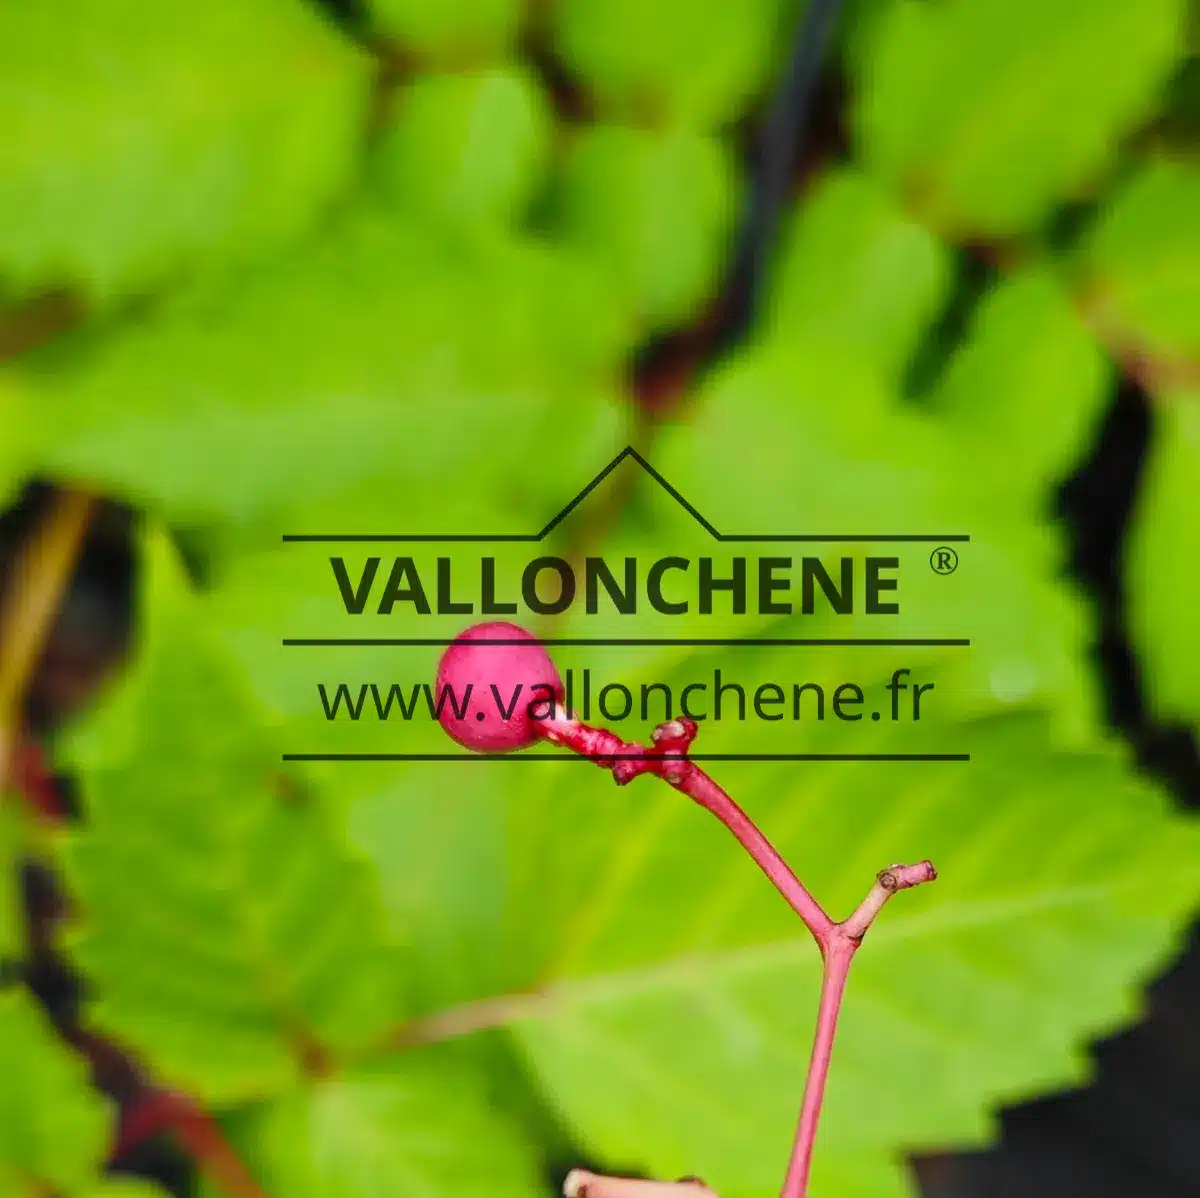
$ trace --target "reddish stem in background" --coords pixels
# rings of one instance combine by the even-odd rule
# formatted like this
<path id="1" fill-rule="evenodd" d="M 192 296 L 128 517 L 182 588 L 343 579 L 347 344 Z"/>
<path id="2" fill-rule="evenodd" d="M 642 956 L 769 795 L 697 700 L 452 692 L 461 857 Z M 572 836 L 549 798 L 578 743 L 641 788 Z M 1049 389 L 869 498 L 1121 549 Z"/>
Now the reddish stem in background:
<path id="1" fill-rule="evenodd" d="M 838 1016 L 852 960 L 868 928 L 893 892 L 936 879 L 934 867 L 927 860 L 911 866 L 894 865 L 880 873 L 868 895 L 850 917 L 839 924 L 832 921 L 749 817 L 715 781 L 686 756 L 699 728 L 694 721 L 682 717 L 657 726 L 651 747 L 624 742 L 614 734 L 556 714 L 538 726 L 541 736 L 609 768 L 619 786 L 645 773 L 656 775 L 714 814 L 729 829 L 801 919 L 816 941 L 824 962 L 818 1018 L 796 1135 L 781 1198 L 806 1198 L 814 1142 L 832 1054 Z M 575 1170 L 563 1186 L 567 1198 L 660 1198 L 666 1185 L 683 1198 L 683 1186 L 695 1192 L 697 1182 L 668 1183 L 604 1177 Z"/>
<path id="2" fill-rule="evenodd" d="M 110 1163 L 119 1159 L 140 1143 L 163 1132 L 171 1132 L 200 1168 L 229 1198 L 267 1198 L 266 1193 L 250 1173 L 228 1141 L 216 1120 L 185 1094 L 163 1090 L 148 1090 L 127 1112 L 123 1118 L 117 1142 L 110 1157 Z"/>
<path id="3" fill-rule="evenodd" d="M 14 791 L 25 799 L 31 809 L 50 822 L 58 822 L 66 819 L 66 812 L 56 780 L 46 764 L 45 753 L 41 746 L 22 730 L 16 736 L 12 753 L 11 772 Z"/>

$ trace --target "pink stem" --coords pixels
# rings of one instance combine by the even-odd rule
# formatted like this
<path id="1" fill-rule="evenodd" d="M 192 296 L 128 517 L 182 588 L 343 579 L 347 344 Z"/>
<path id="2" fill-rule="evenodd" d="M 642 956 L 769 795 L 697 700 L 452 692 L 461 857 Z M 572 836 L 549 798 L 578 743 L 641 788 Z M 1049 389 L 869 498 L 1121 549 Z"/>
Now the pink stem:
<path id="1" fill-rule="evenodd" d="M 606 730 L 594 728 L 556 714 L 539 726 L 544 738 L 564 746 L 612 770 L 616 782 L 622 786 L 644 772 L 655 774 L 714 814 L 733 834 L 805 924 L 821 949 L 824 965 L 817 1024 L 796 1135 L 781 1198 L 805 1198 L 818 1122 L 831 1060 L 837 1022 L 852 959 L 869 927 L 893 892 L 933 880 L 937 873 L 927 860 L 911 866 L 895 865 L 879 874 L 874 886 L 854 913 L 840 924 L 830 919 L 772 845 L 724 789 L 685 756 L 699 728 L 687 718 L 668 721 L 655 729 L 652 748 L 626 742 Z M 575 1171 L 567 1198 L 659 1198 L 665 1183 L 603 1177 Z"/>
<path id="2" fill-rule="evenodd" d="M 607 730 L 593 728 L 572 720 L 552 720 L 543 725 L 543 736 L 612 768 L 617 784 L 625 784 L 641 773 L 654 773 L 714 814 L 729 829 L 809 929 L 824 953 L 835 925 L 777 851 L 732 798 L 707 774 L 684 756 L 696 733 L 696 724 L 683 718 L 660 725 L 655 734 L 656 742 L 653 748 L 625 742 Z"/>
<path id="3" fill-rule="evenodd" d="M 824 952 L 835 925 L 803 885 L 781 856 L 732 798 L 700 768 L 689 761 L 684 767 L 681 779 L 675 786 L 715 815 L 733 834 L 771 881 L 782 896 L 797 913 Z"/>
<path id="4" fill-rule="evenodd" d="M 815 1139 L 831 1058 L 838 1017 L 850 966 L 856 946 L 848 941 L 837 945 L 826 955 L 823 976 L 817 1024 L 805 1086 L 800 1116 L 788 1170 L 782 1192 L 782 1198 L 805 1198 Z"/>
<path id="5" fill-rule="evenodd" d="M 815 1138 L 832 1054 L 837 1022 L 852 960 L 867 931 L 889 897 L 896 891 L 934 880 L 937 872 L 928 860 L 910 866 L 894 865 L 879 874 L 873 887 L 853 914 L 846 920 L 834 926 L 824 953 L 824 966 L 817 1024 L 794 1146 L 781 1198 L 805 1198 Z"/>

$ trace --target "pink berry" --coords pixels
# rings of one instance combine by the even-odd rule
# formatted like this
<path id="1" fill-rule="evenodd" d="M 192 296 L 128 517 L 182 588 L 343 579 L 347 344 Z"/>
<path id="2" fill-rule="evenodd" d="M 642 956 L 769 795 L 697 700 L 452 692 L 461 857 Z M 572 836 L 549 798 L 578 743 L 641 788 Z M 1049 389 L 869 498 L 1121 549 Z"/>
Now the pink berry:
<path id="1" fill-rule="evenodd" d="M 551 693 L 561 702 L 564 688 L 553 661 L 531 633 L 517 625 L 506 622 L 476 624 L 460 634 L 444 652 L 438 667 L 435 695 L 444 696 L 439 720 L 447 734 L 464 747 L 480 752 L 505 752 L 528 747 L 539 738 L 539 721 L 547 716 Z M 520 642 L 499 645 L 478 643 L 489 639 Z"/>

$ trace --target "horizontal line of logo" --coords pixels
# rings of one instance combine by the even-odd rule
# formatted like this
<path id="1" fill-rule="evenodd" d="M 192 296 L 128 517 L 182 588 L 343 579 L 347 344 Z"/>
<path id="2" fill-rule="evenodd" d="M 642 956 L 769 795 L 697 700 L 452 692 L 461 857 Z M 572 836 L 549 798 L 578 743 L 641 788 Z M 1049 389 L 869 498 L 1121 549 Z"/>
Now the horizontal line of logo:
<path id="1" fill-rule="evenodd" d="M 539 543 L 544 537 L 536 534 L 284 534 L 281 541 L 289 543 Z M 724 543 L 933 543 L 939 544 L 966 543 L 972 538 L 966 534 L 719 534 L 714 539 Z"/>
<path id="2" fill-rule="evenodd" d="M 589 755 L 570 753 L 526 754 L 420 753 L 284 753 L 281 760 L 293 762 L 412 762 L 479 761 L 531 762 L 544 761 L 577 761 L 608 762 L 625 760 L 636 761 L 645 759 L 639 754 L 607 755 Z M 688 754 L 686 760 L 692 761 L 749 762 L 970 762 L 969 753 L 805 753 L 783 754 L 761 753 L 735 754 Z"/>
<path id="3" fill-rule="evenodd" d="M 970 647 L 970 638 L 532 638 L 497 638 L 475 638 L 470 643 L 475 646 L 499 646 L 522 645 L 594 647 L 656 647 L 660 646 L 721 647 L 754 646 L 821 647 Z M 285 647 L 447 647 L 455 642 L 453 638 L 284 638 L 281 643 Z"/>

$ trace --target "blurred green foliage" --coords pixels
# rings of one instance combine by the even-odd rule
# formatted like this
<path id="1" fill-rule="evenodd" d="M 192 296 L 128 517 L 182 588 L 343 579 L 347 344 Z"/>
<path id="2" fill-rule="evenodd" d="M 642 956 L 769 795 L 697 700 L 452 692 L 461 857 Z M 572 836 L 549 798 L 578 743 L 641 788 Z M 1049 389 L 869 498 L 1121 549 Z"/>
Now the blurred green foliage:
<path id="1" fill-rule="evenodd" d="M 536 81 L 525 72 L 508 68 L 495 68 L 468 75 L 432 75 L 416 80 L 408 89 L 375 154 L 383 191 L 399 206 L 411 206 L 418 215 L 464 223 L 487 220 L 507 225 L 524 216 L 547 171 L 553 115 Z"/>
<path id="2" fill-rule="evenodd" d="M 1026 0 L 1005 4 L 955 0 L 931 6 L 918 0 L 904 0 L 888 7 L 867 53 L 868 66 L 856 107 L 858 141 L 869 166 L 905 193 L 932 225 L 957 235 L 1021 233 L 1045 219 L 1056 203 L 1075 195 L 1109 165 L 1121 135 L 1152 115 L 1166 75 L 1178 60 L 1187 8 L 1185 0 L 1057 0 L 1049 6 Z"/>
<path id="3" fill-rule="evenodd" d="M 96 1186 L 96 1173 L 108 1153 L 106 1139 L 109 1104 L 89 1091 L 86 1066 L 59 1040 L 48 1018 L 24 991 L 11 989 L 0 995 L 0 1063 L 3 1067 L 4 1086 L 0 1090 L 0 1185 L 6 1195 L 30 1193 L 29 1179 L 66 1194 L 91 1193 Z"/>
<path id="4" fill-rule="evenodd" d="M 1168 405 L 1159 420 L 1127 556 L 1131 621 L 1145 669 L 1148 696 L 1161 717 L 1200 727 L 1200 685 L 1196 665 L 1200 648 L 1200 574 L 1195 565 L 1200 544 L 1200 502 L 1197 497 L 1197 471 L 1200 467 L 1200 413 L 1196 392 L 1167 394 Z"/>
<path id="5" fill-rule="evenodd" d="M 553 52 L 603 110 L 623 119 L 673 119 L 702 129 L 722 126 L 737 118 L 763 91 L 779 61 L 793 15 L 780 0 L 747 0 L 737 5 L 694 5 L 685 0 L 668 0 L 648 6 L 636 0 L 563 0 L 549 6 Z"/>
<path id="6" fill-rule="evenodd" d="M 595 125 L 576 137 L 562 161 L 558 227 L 567 245 L 576 245 L 607 267 L 627 307 L 647 329 L 669 328 L 684 322 L 714 293 L 737 211 L 738 193 L 733 155 L 718 140 L 685 128 L 646 131 L 611 125 Z"/>
<path id="7" fill-rule="evenodd" d="M 0 286 L 12 321 L 48 291 L 71 295 L 79 319 L 0 371 L 0 492 L 37 475 L 89 485 L 144 509 L 135 661 L 63 749 L 83 780 L 85 819 L 50 845 L 80 911 L 68 950 L 92 985 L 91 1026 L 134 1050 L 155 1077 L 211 1103 L 272 1198 L 541 1193 L 548 1158 L 569 1141 L 606 1167 L 703 1176 L 723 1194 L 754 1198 L 777 1190 L 799 1101 L 819 977 L 813 945 L 721 828 L 665 786 L 627 787 L 578 763 L 279 765 L 280 752 L 324 748 L 447 750 L 437 726 L 365 732 L 324 721 L 316 679 L 433 679 L 437 648 L 286 651 L 281 636 L 454 636 L 464 617 L 345 616 L 323 550 L 279 544 L 280 532 L 530 533 L 645 427 L 623 390 L 628 356 L 647 334 L 698 319 L 718 289 L 746 192 L 736 133 L 776 80 L 798 12 L 774 0 L 719 5 L 552 0 L 528 18 L 509 0 L 371 0 L 359 22 L 340 26 L 313 0 L 58 0 L 0 5 Z M 1162 715 L 1200 725 L 1200 427 L 1200 165 L 1179 151 L 1172 83 L 1190 64 L 1184 0 L 863 0 L 839 33 L 847 151 L 823 159 L 784 222 L 755 340 L 701 380 L 654 436 L 652 462 L 723 531 L 969 531 L 953 588 L 903 548 L 904 616 L 639 619 L 637 636 L 970 636 L 971 650 L 911 649 L 901 663 L 847 647 L 820 668 L 884 681 L 898 663 L 939 683 L 937 746 L 971 751 L 969 768 L 932 763 L 727 764 L 718 775 L 832 912 L 848 911 L 888 861 L 932 857 L 942 877 L 889 907 L 854 969 L 818 1147 L 817 1198 L 898 1198 L 912 1192 L 904 1151 L 987 1141 L 996 1104 L 1086 1076 L 1086 1039 L 1128 1019 L 1200 892 L 1197 829 L 1103 728 L 1092 609 L 1066 574 L 1053 490 L 1088 453 L 1119 371 L 1137 373 L 1156 405 L 1152 450 L 1123 575 L 1148 697 Z M 149 1188 L 99 1180 L 113 1115 L 23 990 L 0 992 L 0 1195 L 131 1198 Z M 710 540 L 640 474 L 606 521 L 600 492 L 577 515 L 608 558 L 713 552 Z M 685 681 L 729 660 L 708 650 L 642 648 L 569 657 L 637 680 Z M 917 733 L 885 723 L 789 731 L 788 750 L 906 752 Z M 753 724 L 705 726 L 704 752 L 779 751 L 779 732 Z M 966 265 L 981 249 L 996 265 L 967 321 L 950 320 Z M 794 675 L 812 660 L 772 647 L 739 658 L 766 678 Z M 167 533 L 182 528 L 204 549 L 205 585 L 187 576 Z M 561 635 L 613 636 L 620 617 L 569 617 Z M 525 50 L 534 41 L 578 92 L 570 104 Z M 494 998 L 484 1029 L 454 1028 L 455 1006 Z M 429 1017 L 435 1042 L 404 1048 L 393 1029 Z M 0 891 L 0 947 L 14 952 L 19 930 Z M 0 862 L 13 858 L 21 829 L 0 820 Z M 578 549 L 573 521 L 547 547 Z M 527 548 L 496 546 L 501 565 L 528 558 Z"/>
<path id="8" fill-rule="evenodd" d="M 877 358 L 885 381 L 896 385 L 932 322 L 945 306 L 952 285 L 953 257 L 948 247 L 912 217 L 871 177 L 852 168 L 832 169 L 816 180 L 805 202 L 791 214 L 774 268 L 775 280 L 768 317 L 768 333 L 785 343 L 800 335 L 828 346 L 840 343 L 847 356 Z"/>
<path id="9" fill-rule="evenodd" d="M 0 275 L 4 293 L 24 295 L 46 286 L 71 285 L 98 307 L 206 267 L 287 246 L 354 178 L 370 86 L 370 60 L 336 34 L 309 5 L 271 0 L 214 0 L 194 9 L 171 3 L 147 7 L 136 0 L 85 0 L 62 4 L 7 3 L 0 7 L 0 103 L 5 133 L 0 149 Z"/>
<path id="10" fill-rule="evenodd" d="M 19 854 L 22 847 L 22 831 L 20 813 L 7 805 L 0 813 L 0 915 L 0 959 L 11 960 L 21 957 L 24 949 L 24 934 L 19 875 Z"/>

